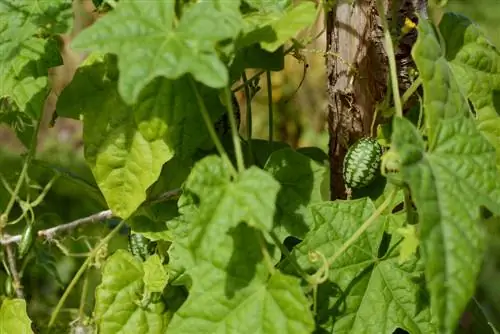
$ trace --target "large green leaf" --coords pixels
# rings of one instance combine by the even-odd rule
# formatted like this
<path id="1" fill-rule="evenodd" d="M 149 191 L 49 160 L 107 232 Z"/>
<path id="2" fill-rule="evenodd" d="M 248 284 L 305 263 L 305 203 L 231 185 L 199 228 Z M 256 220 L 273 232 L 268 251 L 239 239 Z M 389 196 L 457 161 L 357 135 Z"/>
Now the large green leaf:
<path id="1" fill-rule="evenodd" d="M 219 41 L 236 37 L 241 27 L 242 21 L 239 9 L 240 1 L 236 0 L 220 4 L 218 0 L 208 0 L 191 5 L 184 13 L 178 24 L 174 28 L 175 14 L 175 1 L 151 1 L 146 3 L 133 0 L 122 0 L 115 9 L 83 32 L 73 41 L 72 46 L 80 50 L 98 50 L 118 54 L 120 72 L 119 91 L 124 101 L 130 104 L 136 102 L 142 89 L 156 77 L 161 76 L 171 79 L 176 79 L 190 72 L 197 80 L 210 87 L 220 88 L 228 84 L 228 70 L 217 56 L 216 45 Z"/>
<path id="2" fill-rule="evenodd" d="M 479 129 L 495 147 L 497 151 L 497 166 L 500 167 L 500 53 L 495 46 L 488 41 L 484 33 L 467 18 L 451 13 L 446 13 L 441 20 L 439 27 L 446 44 L 446 58 L 456 78 L 465 95 L 469 98 L 477 114 L 477 124 Z"/>
<path id="3" fill-rule="evenodd" d="M 71 0 L 65 0 L 38 1 L 28 0 L 2 0 L 0 3 L 0 44 L 0 63 L 11 60 L 19 55 L 20 51 L 31 46 L 34 41 L 38 39 L 34 35 L 48 35 L 58 33 L 65 33 L 69 26 L 71 15 Z"/>
<path id="4" fill-rule="evenodd" d="M 37 118 L 41 115 L 48 90 L 48 69 L 61 64 L 62 60 L 59 53 L 59 46 L 55 37 L 50 39 L 51 34 L 64 32 L 67 28 L 69 10 L 71 6 L 71 2 L 67 0 L 41 1 L 21 0 L 5 0 L 0 2 L 0 100 L 6 99 L 8 101 L 2 101 L 0 108 L 0 123 L 4 123 L 14 130 L 21 141 L 25 146 L 29 147 Z M 42 39 L 41 35 L 50 36 Z"/>
<path id="5" fill-rule="evenodd" d="M 292 235 L 298 238 L 303 238 L 310 228 L 313 223 L 311 213 L 308 207 L 311 204 L 320 202 L 324 200 L 328 199 L 328 194 L 323 194 L 321 190 L 325 188 L 326 175 L 328 174 L 328 167 L 321 164 L 304 155 L 289 148 L 285 148 L 271 154 L 264 168 L 267 171 L 281 184 L 281 186 L 277 201 L 277 207 L 275 217 L 275 229 L 281 239 L 285 239 L 287 236 Z M 326 184 L 327 189 L 330 185 Z"/>
<path id="6" fill-rule="evenodd" d="M 280 187 L 271 175 L 255 167 L 251 167 L 240 174 L 233 182 L 228 167 L 220 157 L 209 156 L 196 164 L 186 182 L 185 189 L 200 199 L 199 213 L 192 223 L 189 239 L 190 247 L 196 257 L 210 257 L 215 252 L 221 252 L 217 247 L 220 236 L 243 221 L 249 225 L 265 231 L 270 231 L 273 225 L 273 219 L 277 194 Z"/>
<path id="7" fill-rule="evenodd" d="M 30 141 L 34 126 L 34 120 L 38 118 L 42 113 L 46 97 L 49 90 L 48 69 L 61 64 L 62 60 L 59 54 L 57 42 L 53 39 L 30 38 L 29 40 L 17 46 L 16 49 L 17 55 L 13 58 L 0 61 L 0 100 L 7 99 L 7 103 L 4 101 L 0 107 L 0 123 L 6 123 L 14 129 L 19 137 L 26 146 L 30 146 Z M 0 48 L 0 55 L 2 51 Z"/>
<path id="8" fill-rule="evenodd" d="M 359 239 L 329 267 L 328 281 L 318 287 L 317 322 L 327 333 L 365 333 L 369 334 L 392 333 L 399 327 L 413 334 L 430 334 L 436 332 L 430 320 L 430 310 L 420 293 L 420 287 L 417 279 L 421 274 L 414 258 L 400 266 L 397 252 L 391 247 L 389 253 L 379 259 L 379 250 L 384 232 L 386 217 L 382 216 L 377 219 Z M 315 272 L 322 265 L 321 261 L 310 263 L 309 252 L 320 252 L 327 258 L 333 255 L 375 211 L 375 206 L 369 198 L 357 199 L 359 200 L 327 202 L 312 206 L 315 223 L 314 227 L 294 250 L 292 255 L 303 269 L 310 273 Z M 391 240 L 393 245 L 398 240 Z"/>
<path id="9" fill-rule="evenodd" d="M 495 150 L 476 128 L 473 119 L 462 116 L 441 120 L 433 143 L 428 152 L 424 152 L 424 142 L 416 128 L 407 119 L 395 118 L 393 126 L 392 143 L 401 160 L 401 170 L 404 180 L 408 183 L 419 214 L 421 249 L 425 261 L 427 286 L 431 294 L 431 303 L 433 312 L 439 321 L 440 332 L 453 333 L 462 312 L 475 291 L 475 284 L 482 260 L 485 245 L 484 234 L 481 224 L 481 205 L 497 213 L 500 213 L 499 178 L 495 165 Z"/>
<path id="10" fill-rule="evenodd" d="M 457 115 L 463 115 L 468 113 L 469 108 L 451 68 L 444 54 L 437 36 L 431 23 L 426 20 L 420 20 L 418 27 L 418 37 L 412 51 L 412 55 L 417 66 L 422 83 L 425 97 L 424 104 L 426 125 L 428 132 L 430 143 L 434 141 L 437 132 L 440 119 L 453 117 Z"/>
<path id="11" fill-rule="evenodd" d="M 5 299 L 2 303 L 0 309 L 0 333 L 5 334 L 13 333 L 24 334 L 33 333 L 31 326 L 31 321 L 27 315 L 26 304 L 25 300 L 21 299 Z"/>
<path id="12" fill-rule="evenodd" d="M 161 302 L 150 304 L 145 307 L 140 305 L 144 288 L 143 277 L 144 273 L 140 261 L 135 258 L 129 253 L 122 250 L 119 250 L 109 258 L 106 263 L 103 270 L 102 282 L 96 289 L 95 321 L 100 333 L 132 333 L 143 334 L 164 333 L 168 324 L 168 317 L 165 311 L 165 305 Z"/>
<path id="13" fill-rule="evenodd" d="M 188 299 L 175 315 L 168 329 L 169 333 L 259 333 L 310 333 L 315 326 L 308 301 L 304 296 L 298 279 L 277 273 L 270 277 L 261 252 L 258 231 L 244 224 L 240 224 L 229 232 L 218 236 L 219 254 L 209 254 L 190 271 L 193 282 Z"/>
<path id="14" fill-rule="evenodd" d="M 84 130 L 85 158 L 90 165 L 94 176 L 110 207 L 115 214 L 125 219 L 129 217 L 146 198 L 146 191 L 159 177 L 163 164 L 169 160 L 176 154 L 181 158 L 190 156 L 208 137 L 206 126 L 201 121 L 193 88 L 187 76 L 174 81 L 162 78 L 156 79 L 144 88 L 135 104 L 129 105 L 124 102 L 117 91 L 116 83 L 111 76 L 112 68 L 108 57 L 104 62 L 101 56 L 87 61 L 77 72 L 72 82 L 63 92 L 58 100 L 57 111 L 60 115 L 76 118 L 82 113 L 84 117 Z M 215 90 L 200 87 L 200 91 L 215 120 L 224 110 Z M 82 94 L 93 99 L 82 99 Z"/>

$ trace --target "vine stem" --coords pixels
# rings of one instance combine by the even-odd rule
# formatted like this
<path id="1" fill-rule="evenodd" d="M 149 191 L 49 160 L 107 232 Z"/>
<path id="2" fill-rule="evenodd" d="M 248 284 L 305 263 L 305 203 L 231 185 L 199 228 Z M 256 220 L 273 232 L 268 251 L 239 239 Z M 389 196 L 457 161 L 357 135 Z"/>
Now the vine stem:
<path id="1" fill-rule="evenodd" d="M 248 151 L 250 159 L 251 159 L 251 164 L 253 164 L 253 159 L 252 136 L 252 131 L 253 125 L 252 112 L 251 99 L 252 99 L 248 85 L 244 85 L 244 89 L 246 100 L 247 132 Z M 248 82 L 248 78 L 244 69 L 242 73 L 242 78 L 243 82 Z"/>
<path id="2" fill-rule="evenodd" d="M 219 154 L 226 163 L 230 169 L 230 173 L 234 176 L 236 176 L 237 172 L 229 159 L 227 154 L 224 149 L 220 140 L 216 133 L 210 117 L 202 97 L 199 91 L 195 81 L 191 78 L 190 83 L 191 81 L 192 88 L 195 93 L 199 108 L 212 140 Z M 231 101 L 229 101 L 231 108 L 232 106 Z"/>
<path id="3" fill-rule="evenodd" d="M 336 260 L 349 248 L 356 242 L 359 238 L 371 225 L 382 213 L 392 202 L 398 190 L 396 189 L 391 192 L 389 196 L 364 223 L 360 226 L 348 240 L 329 258 L 324 262 L 322 267 L 313 275 L 309 277 L 308 281 L 313 284 L 318 284 L 318 277 L 322 277 L 323 275 Z"/>
<path id="4" fill-rule="evenodd" d="M 266 242 L 261 232 L 255 231 L 258 235 L 259 242 L 262 254 L 263 254 L 264 260 L 266 264 L 271 275 L 275 273 L 275 268 L 271 257 L 268 251 L 267 247 Z"/>
<path id="5" fill-rule="evenodd" d="M 36 153 L 38 136 L 39 131 L 41 124 L 41 117 L 39 117 L 36 124 L 35 130 L 32 135 L 29 149 L 23 163 L 22 168 L 14 189 L 3 213 L 0 214 L 0 241 L 3 235 L 3 228 L 8 222 L 11 211 L 12 210 L 17 199 L 22 186 L 26 178 L 31 160 Z M 24 294 L 19 273 L 17 267 L 14 251 L 10 245 L 6 245 L 7 260 L 8 262 L 9 268 L 13 281 L 16 292 L 18 298 L 24 299 Z"/>
<path id="6" fill-rule="evenodd" d="M 411 96 L 415 93 L 422 83 L 422 80 L 420 76 L 413 82 L 412 82 L 411 86 L 406 90 L 401 99 L 402 99 L 402 105 L 405 105 L 408 101 Z"/>
<path id="7" fill-rule="evenodd" d="M 122 220 L 105 238 L 101 240 L 98 244 L 91 252 L 89 256 L 82 265 L 69 284 L 52 313 L 48 326 L 50 328 L 52 327 L 57 317 L 60 312 L 63 305 L 70 293 L 77 283 L 81 277 L 86 271 L 91 262 L 97 254 L 100 249 L 107 244 L 112 237 L 117 234 L 120 229 L 124 226 L 126 220 Z"/>
<path id="8" fill-rule="evenodd" d="M 87 270 L 85 271 L 85 275 L 83 283 L 82 290 L 80 298 L 79 313 L 79 318 L 80 320 L 84 319 L 85 315 L 85 307 L 87 296 L 90 271 L 87 267 Z"/>
<path id="9" fill-rule="evenodd" d="M 229 112 L 229 118 L 232 135 L 232 138 L 236 156 L 237 167 L 239 172 L 241 172 L 245 169 L 242 151 L 241 144 L 235 119 L 235 115 L 232 100 L 231 90 L 229 86 L 227 86 L 224 91 L 225 99 L 226 104 Z"/>
<path id="10" fill-rule="evenodd" d="M 269 135 L 269 143 L 273 142 L 273 125 L 274 120 L 273 111 L 273 107 L 272 86 L 271 73 L 270 71 L 266 71 L 267 90 L 268 98 L 268 107 L 269 119 L 268 123 Z"/>
<path id="11" fill-rule="evenodd" d="M 274 231 L 270 231 L 272 232 L 269 232 L 270 237 L 272 238 L 275 244 L 286 257 L 294 268 L 299 274 L 302 278 L 307 279 L 307 275 L 304 271 L 298 264 L 295 259 L 291 257 L 291 253 L 290 252 L 279 239 L 279 238 Z"/>
<path id="12" fill-rule="evenodd" d="M 27 174 L 29 165 L 33 157 L 36 153 L 37 143 L 39 130 L 41 125 L 41 117 L 39 117 L 33 134 L 30 143 L 30 147 L 24 160 L 22 168 L 15 187 L 7 205 L 4 211 L 0 216 L 0 233 L 5 224 L 8 220 L 8 217 L 15 203 Z"/>
<path id="13" fill-rule="evenodd" d="M 20 275 L 17 269 L 15 256 L 14 255 L 14 250 L 13 250 L 11 245 L 7 245 L 5 248 L 7 255 L 7 259 L 9 266 L 10 273 L 13 280 L 14 286 L 16 292 L 16 296 L 21 299 L 24 299 L 24 293 L 23 288 L 21 282 Z"/>
<path id="14" fill-rule="evenodd" d="M 387 23 L 383 1 L 384 0 L 377 0 L 377 8 L 383 25 L 385 42 L 386 46 L 386 50 L 389 62 L 391 81 L 394 100 L 395 110 L 397 117 L 403 117 L 402 106 L 398 83 L 396 63 L 394 52 L 394 48 L 391 35 L 390 30 Z"/>

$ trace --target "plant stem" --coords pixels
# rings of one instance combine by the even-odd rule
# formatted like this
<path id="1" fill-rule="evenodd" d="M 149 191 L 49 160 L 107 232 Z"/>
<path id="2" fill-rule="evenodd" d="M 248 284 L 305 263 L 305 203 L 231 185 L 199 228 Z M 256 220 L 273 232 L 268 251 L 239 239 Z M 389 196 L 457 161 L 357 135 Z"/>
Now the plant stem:
<path id="1" fill-rule="evenodd" d="M 41 125 L 41 115 L 38 120 L 36 125 L 35 130 L 32 136 L 29 149 L 23 163 L 23 165 L 14 190 L 4 211 L 0 216 L 0 232 L 6 222 L 8 222 L 8 217 L 15 203 L 19 193 L 22 185 L 25 180 L 28 170 L 28 168 L 32 159 L 36 153 L 39 129 Z"/>
<path id="2" fill-rule="evenodd" d="M 291 257 L 291 253 L 290 252 L 283 244 L 279 239 L 275 232 L 271 231 L 269 234 L 273 240 L 275 244 L 286 257 L 291 265 L 292 265 L 299 275 L 305 279 L 307 279 L 307 275 L 304 271 L 298 264 L 295 259 Z"/>
<path id="3" fill-rule="evenodd" d="M 246 101 L 246 112 L 247 118 L 246 116 L 247 122 L 247 136 L 248 154 L 250 159 L 252 159 L 251 163 L 253 164 L 253 159 L 252 136 L 252 130 L 253 126 L 252 121 L 252 108 L 251 103 L 252 97 L 248 85 L 244 85 L 244 89 Z M 245 71 L 243 71 L 242 74 L 242 79 L 244 82 L 248 82 L 247 76 Z"/>
<path id="4" fill-rule="evenodd" d="M 17 269 L 16 260 L 15 261 L 14 250 L 12 249 L 12 245 L 7 245 L 5 248 L 7 254 L 7 258 L 9 267 L 10 274 L 13 280 L 13 282 L 16 293 L 17 298 L 24 299 L 24 294 L 19 273 Z"/>
<path id="5" fill-rule="evenodd" d="M 402 105 L 404 106 L 409 99 L 416 91 L 420 86 L 422 84 L 422 80 L 420 76 L 413 82 L 412 82 L 411 86 L 406 90 L 401 99 L 402 99 Z"/>
<path id="6" fill-rule="evenodd" d="M 258 234 L 258 237 L 262 254 L 263 254 L 264 260 L 266 264 L 271 275 L 274 274 L 275 270 L 271 257 L 268 251 L 267 246 L 265 239 L 263 235 L 260 231 L 256 231 L 254 232 Z"/>
<path id="7" fill-rule="evenodd" d="M 384 5 L 382 0 L 377 0 L 377 9 L 383 25 L 387 56 L 389 61 L 390 73 L 392 87 L 396 116 L 403 117 L 402 106 L 399 90 L 396 63 L 392 38 L 387 22 L 386 18 Z"/>
<path id="8" fill-rule="evenodd" d="M 268 102 L 268 107 L 269 119 L 268 123 L 269 135 L 268 133 L 269 142 L 272 143 L 273 141 L 273 125 L 274 127 L 273 120 L 274 120 L 273 113 L 273 106 L 272 87 L 271 72 L 267 70 L 266 75 L 267 86 Z"/>
<path id="9" fill-rule="evenodd" d="M 231 174 L 236 177 L 237 172 L 229 159 L 227 154 L 224 149 L 220 140 L 216 133 L 207 109 L 199 91 L 195 81 L 191 78 L 190 83 L 191 81 L 192 88 L 195 93 L 199 108 L 212 140 L 219 154 L 222 158 L 227 164 L 230 169 Z M 229 100 L 231 108 L 233 106 Z M 232 117 L 232 113 L 230 116 Z"/>
<path id="10" fill-rule="evenodd" d="M 90 269 L 87 269 L 85 273 L 80 299 L 79 312 L 79 318 L 80 320 L 84 319 L 85 315 L 85 306 L 87 297 L 88 289 L 88 284 L 90 272 Z"/>
<path id="11" fill-rule="evenodd" d="M 60 312 L 63 305 L 72 290 L 75 286 L 78 281 L 85 272 L 95 256 L 100 249 L 109 242 L 109 241 L 122 227 L 126 223 L 123 219 L 105 238 L 101 240 L 97 246 L 92 250 L 89 256 L 82 265 L 69 284 L 61 298 L 55 308 L 51 316 L 48 326 L 49 328 L 52 327 L 57 317 Z"/>
<path id="12" fill-rule="evenodd" d="M 241 144 L 235 118 L 234 110 L 232 100 L 232 94 L 231 90 L 229 86 L 227 86 L 224 91 L 225 96 L 225 100 L 229 113 L 229 118 L 232 136 L 233 143 L 235 152 L 238 171 L 241 172 L 245 169 L 242 151 Z"/>
<path id="13" fill-rule="evenodd" d="M 257 72 L 254 75 L 248 79 L 243 79 L 243 83 L 236 87 L 237 88 L 232 89 L 232 92 L 235 93 L 248 86 L 248 83 L 252 82 L 253 80 L 261 75 L 265 72 L 265 70 L 261 70 Z"/>
<path id="14" fill-rule="evenodd" d="M 260 70 L 257 72 L 251 77 L 247 80 L 244 80 L 244 82 L 232 90 L 233 93 L 235 93 L 243 88 L 248 85 L 248 83 L 252 81 L 256 78 L 263 74 L 267 70 Z M 294 51 L 295 47 L 293 45 L 288 48 L 288 49 L 284 51 L 284 57 L 293 51 Z"/>

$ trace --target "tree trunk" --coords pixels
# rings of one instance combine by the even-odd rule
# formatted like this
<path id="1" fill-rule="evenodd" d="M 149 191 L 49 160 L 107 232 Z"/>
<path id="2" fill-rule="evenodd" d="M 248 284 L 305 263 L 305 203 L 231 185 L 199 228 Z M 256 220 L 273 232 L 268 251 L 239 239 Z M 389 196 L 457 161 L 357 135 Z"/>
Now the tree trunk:
<path id="1" fill-rule="evenodd" d="M 343 161 L 348 148 L 354 142 L 361 137 L 373 135 L 371 127 L 377 103 L 381 102 L 385 96 L 387 88 L 388 64 L 383 41 L 383 28 L 376 9 L 376 0 L 363 0 L 350 2 L 338 0 L 336 4 L 327 14 L 327 67 L 328 89 L 328 115 L 330 142 L 329 151 L 331 166 L 331 200 L 346 198 L 346 191 L 342 174 Z M 404 0 L 396 1 L 384 0 L 384 5 L 389 11 L 385 16 L 395 24 L 390 24 L 393 32 L 399 33 L 406 17 L 417 22 L 416 11 L 422 13 L 421 9 L 425 7 L 425 0 Z M 407 84 L 407 69 L 413 65 L 410 54 L 412 46 L 416 38 L 416 32 L 414 31 L 401 39 L 396 47 L 396 57 L 400 79 L 400 90 L 404 91 Z"/>

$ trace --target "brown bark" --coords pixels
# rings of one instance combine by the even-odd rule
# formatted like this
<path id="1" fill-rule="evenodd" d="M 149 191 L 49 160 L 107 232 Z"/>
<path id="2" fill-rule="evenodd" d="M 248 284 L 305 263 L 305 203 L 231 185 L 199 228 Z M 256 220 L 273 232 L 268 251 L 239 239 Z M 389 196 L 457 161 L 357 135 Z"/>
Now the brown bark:
<path id="1" fill-rule="evenodd" d="M 336 4 L 327 15 L 327 67 L 328 89 L 328 117 L 330 141 L 329 146 L 329 151 L 331 166 L 331 200 L 346 198 L 346 191 L 342 175 L 342 166 L 345 155 L 349 146 L 358 139 L 371 134 L 371 126 L 376 106 L 384 97 L 386 93 L 388 72 L 388 63 L 383 42 L 383 30 L 376 8 L 376 0 L 364 0 L 356 1 L 352 4 L 346 1 L 338 0 Z M 414 3 L 418 3 L 420 9 L 425 0 L 408 0 L 396 1 L 384 0 L 385 8 L 389 9 L 385 16 L 394 19 L 393 31 L 398 32 L 404 21 L 405 17 L 416 20 Z M 396 49 L 396 54 L 401 80 L 400 90 L 404 91 L 408 83 L 405 79 L 407 67 L 412 65 L 410 52 L 417 33 L 413 32 L 401 40 Z"/>

